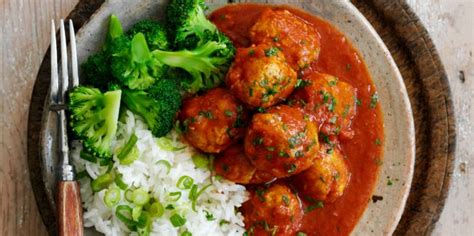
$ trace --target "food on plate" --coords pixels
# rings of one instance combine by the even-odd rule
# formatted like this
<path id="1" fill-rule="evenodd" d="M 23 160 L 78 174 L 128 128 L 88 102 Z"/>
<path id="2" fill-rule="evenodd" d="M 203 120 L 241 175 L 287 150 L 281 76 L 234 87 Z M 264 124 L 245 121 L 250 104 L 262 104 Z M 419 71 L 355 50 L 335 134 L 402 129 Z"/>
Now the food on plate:
<path id="1" fill-rule="evenodd" d="M 294 182 L 299 192 L 305 196 L 316 200 L 320 200 L 328 202 L 333 202 L 344 194 L 344 191 L 348 184 L 350 179 L 350 172 L 348 166 L 344 157 L 340 150 L 336 148 L 332 149 L 328 149 L 327 145 L 322 145 L 322 150 L 319 157 L 314 161 L 311 167 L 299 174 L 294 176 Z"/>
<path id="2" fill-rule="evenodd" d="M 226 83 L 234 95 L 242 101 L 252 107 L 268 107 L 276 104 L 282 101 L 291 94 L 297 81 L 296 73 L 286 62 L 285 56 L 277 47 L 263 44 L 246 48 L 240 48 L 238 49 L 233 63 L 227 74 Z"/>
<path id="3" fill-rule="evenodd" d="M 312 163 L 315 158 L 319 145 L 318 140 L 317 127 L 310 120 L 305 118 L 305 114 L 300 110 L 286 105 L 282 105 L 271 108 L 263 113 L 255 114 L 250 123 L 245 139 L 245 152 L 257 169 L 266 171 L 279 178 L 297 174 L 308 168 Z"/>
<path id="4" fill-rule="evenodd" d="M 165 22 L 142 19 L 125 30 L 117 17 L 112 14 L 103 47 L 82 63 L 82 85 L 69 92 L 70 125 L 78 140 L 74 142 L 72 154 L 80 178 L 85 225 L 107 235 L 282 235 L 348 235 L 362 214 L 372 191 L 382 159 L 383 127 L 377 93 L 364 64 L 358 53 L 344 36 L 327 22 L 298 10 L 287 7 L 251 4 L 232 4 L 214 11 L 208 19 L 205 14 L 207 7 L 202 0 L 172 0 L 167 4 Z"/>
<path id="5" fill-rule="evenodd" d="M 212 153 L 219 153 L 244 135 L 244 128 L 247 118 L 247 114 L 243 107 L 228 90 L 221 88 L 214 88 L 202 95 L 185 100 L 179 115 L 179 118 L 184 138 L 193 146 L 205 152 Z"/>
<path id="6" fill-rule="evenodd" d="M 334 76 L 317 72 L 313 72 L 303 77 L 301 89 L 297 89 L 290 100 L 291 104 L 299 106 L 306 110 L 308 113 L 313 115 L 320 127 L 320 132 L 326 135 L 335 135 L 345 139 L 349 139 L 353 137 L 354 133 L 351 127 L 352 120 L 356 113 L 357 93 L 356 89 L 349 84 L 340 80 Z"/>
<path id="7" fill-rule="evenodd" d="M 295 235 L 300 228 L 301 223 L 303 216 L 303 210 L 297 196 L 293 192 L 290 188 L 282 184 L 276 183 L 269 186 L 257 187 L 252 193 L 249 200 L 242 205 L 242 210 L 246 226 L 251 235 Z"/>
<path id="8" fill-rule="evenodd" d="M 276 9 L 266 8 L 260 15 L 250 30 L 249 35 L 253 44 L 266 44 L 273 45 L 284 53 L 289 64 L 296 69 L 309 67 L 311 63 L 317 60 L 320 52 L 320 36 L 317 30 L 309 24 L 289 11 L 284 9 Z"/>

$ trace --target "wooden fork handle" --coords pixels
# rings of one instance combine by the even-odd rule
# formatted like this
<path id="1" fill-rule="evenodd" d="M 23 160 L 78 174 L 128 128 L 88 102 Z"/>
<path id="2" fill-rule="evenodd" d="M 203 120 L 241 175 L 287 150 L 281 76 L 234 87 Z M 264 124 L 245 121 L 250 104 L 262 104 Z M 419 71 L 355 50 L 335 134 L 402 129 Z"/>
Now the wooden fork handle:
<path id="1" fill-rule="evenodd" d="M 59 235 L 62 236 L 83 236 L 84 232 L 82 213 L 82 207 L 80 195 L 80 190 L 79 185 L 77 181 L 58 181 L 58 196 L 57 200 Z"/>

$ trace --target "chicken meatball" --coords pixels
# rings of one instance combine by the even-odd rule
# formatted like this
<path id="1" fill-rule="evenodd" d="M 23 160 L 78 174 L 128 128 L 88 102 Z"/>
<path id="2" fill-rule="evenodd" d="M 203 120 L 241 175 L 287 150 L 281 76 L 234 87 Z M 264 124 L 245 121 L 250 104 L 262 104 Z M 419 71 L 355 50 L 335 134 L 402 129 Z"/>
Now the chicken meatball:
<path id="1" fill-rule="evenodd" d="M 263 113 L 257 113 L 253 117 L 246 134 L 244 144 L 245 152 L 257 169 L 266 171 L 278 178 L 284 177 L 296 174 L 301 172 L 309 167 L 315 157 L 319 147 L 317 129 L 313 122 L 308 120 L 302 110 L 284 105 L 274 107 Z"/>
<path id="2" fill-rule="evenodd" d="M 341 152 L 336 148 L 330 150 L 326 145 L 321 152 L 320 157 L 316 159 L 311 167 L 298 175 L 294 176 L 294 182 L 300 194 L 306 197 L 305 198 L 309 197 L 316 200 L 331 202 L 342 196 L 350 180 L 350 174 L 348 166 Z"/>
<path id="3" fill-rule="evenodd" d="M 234 144 L 219 154 L 214 162 L 214 169 L 217 174 L 231 181 L 241 184 L 253 184 L 266 183 L 276 178 L 270 174 L 266 172 L 261 170 L 257 171 L 254 165 L 250 162 L 249 158 L 245 155 L 243 145 L 241 144 Z"/>
<path id="4" fill-rule="evenodd" d="M 184 101 L 179 117 L 185 139 L 193 146 L 205 152 L 212 153 L 218 153 L 225 149 L 238 139 L 243 136 L 247 115 L 243 107 L 234 97 L 229 91 L 222 88 L 215 88 L 200 96 L 188 99 Z"/>
<path id="5" fill-rule="evenodd" d="M 276 183 L 267 188 L 263 187 L 258 188 L 253 191 L 249 200 L 242 205 L 242 212 L 247 232 L 251 232 L 254 234 L 248 234 L 257 236 L 262 235 L 294 236 L 301 226 L 301 222 L 303 217 L 303 213 L 301 205 L 296 195 L 286 186 L 280 183 Z"/>
<path id="6" fill-rule="evenodd" d="M 250 36 L 252 43 L 259 44 L 263 43 L 266 44 L 274 45 L 283 51 L 289 64 L 295 69 L 305 68 L 318 59 L 320 51 L 320 36 L 316 28 L 303 20 L 297 17 L 287 10 L 276 10 L 268 8 L 262 12 L 259 18 L 250 30 Z"/>
<path id="7" fill-rule="evenodd" d="M 344 139 L 351 139 L 354 133 L 351 127 L 352 121 L 356 113 L 357 92 L 355 88 L 348 84 L 331 75 L 314 72 L 304 76 L 304 85 L 302 89 L 297 89 L 290 100 L 290 104 L 295 104 L 301 107 L 307 112 L 314 115 L 315 119 L 319 123 L 320 132 L 326 135 L 337 135 Z"/>
<path id="8" fill-rule="evenodd" d="M 247 48 L 238 48 L 235 59 L 226 76 L 226 83 L 235 96 L 251 107 L 269 107 L 287 98 L 293 92 L 297 79 L 296 72 L 286 63 L 284 55 L 275 47 L 264 45 L 260 45 Z"/>

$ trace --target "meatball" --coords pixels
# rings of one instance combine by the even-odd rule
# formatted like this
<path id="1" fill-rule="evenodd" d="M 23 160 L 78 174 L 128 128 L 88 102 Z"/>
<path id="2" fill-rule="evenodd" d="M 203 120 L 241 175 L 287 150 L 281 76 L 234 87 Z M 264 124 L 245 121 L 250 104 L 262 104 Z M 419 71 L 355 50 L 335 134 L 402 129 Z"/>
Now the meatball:
<path id="1" fill-rule="evenodd" d="M 267 188 L 262 187 L 258 188 L 253 191 L 249 200 L 243 204 L 242 209 L 245 225 L 248 231 L 252 231 L 254 236 L 263 235 L 293 236 L 299 230 L 303 216 L 302 208 L 298 198 L 288 187 L 280 183 L 276 183 Z"/>
<path id="2" fill-rule="evenodd" d="M 254 165 L 250 162 L 249 158 L 245 155 L 243 145 L 241 144 L 234 144 L 219 154 L 214 162 L 214 169 L 217 174 L 231 181 L 242 184 L 253 184 L 266 183 L 276 178 L 270 174 L 266 172 L 261 170 L 257 171 Z"/>
<path id="3" fill-rule="evenodd" d="M 252 43 L 261 44 L 261 43 L 274 45 L 282 50 L 285 55 L 288 62 L 295 69 L 305 68 L 318 59 L 320 51 L 320 37 L 319 33 L 314 26 L 295 16 L 287 10 L 274 10 L 269 8 L 263 11 L 256 22 L 250 30 L 250 36 Z"/>
<path id="4" fill-rule="evenodd" d="M 203 95 L 185 100 L 179 115 L 179 119 L 182 126 L 184 138 L 193 146 L 205 152 L 212 153 L 218 153 L 226 148 L 243 135 L 245 131 L 244 126 L 246 122 L 247 115 L 243 107 L 234 97 L 229 91 L 222 88 L 216 88 L 209 91 Z"/>
<path id="5" fill-rule="evenodd" d="M 319 148 L 317 129 L 313 122 L 308 120 L 302 110 L 284 105 L 274 107 L 263 113 L 257 113 L 253 117 L 246 134 L 244 144 L 245 152 L 257 169 L 267 171 L 274 176 L 278 178 L 284 177 L 296 174 L 308 168 L 312 163 Z"/>
<path id="6" fill-rule="evenodd" d="M 247 48 L 241 48 L 237 49 L 235 59 L 226 76 L 226 83 L 235 96 L 251 107 L 269 107 L 287 98 L 292 92 L 297 81 L 297 77 L 296 73 L 285 61 L 284 55 L 275 47 L 264 45 L 260 45 Z"/>
<path id="7" fill-rule="evenodd" d="M 290 104 L 295 104 L 304 108 L 306 112 L 313 114 L 315 119 L 320 126 L 320 132 L 326 135 L 337 135 L 343 139 L 350 139 L 354 136 L 354 132 L 351 127 L 352 120 L 355 116 L 356 112 L 357 93 L 356 89 L 347 83 L 339 81 L 337 77 L 331 75 L 315 72 L 305 75 L 303 82 L 306 84 L 303 88 L 296 90 L 290 100 Z"/>
<path id="8" fill-rule="evenodd" d="M 306 197 L 309 197 L 316 200 L 331 202 L 342 196 L 350 180 L 350 175 L 349 168 L 341 152 L 336 148 L 329 148 L 326 146 L 321 150 L 320 157 L 316 159 L 311 167 L 298 175 L 294 176 L 294 182 L 300 194 Z"/>

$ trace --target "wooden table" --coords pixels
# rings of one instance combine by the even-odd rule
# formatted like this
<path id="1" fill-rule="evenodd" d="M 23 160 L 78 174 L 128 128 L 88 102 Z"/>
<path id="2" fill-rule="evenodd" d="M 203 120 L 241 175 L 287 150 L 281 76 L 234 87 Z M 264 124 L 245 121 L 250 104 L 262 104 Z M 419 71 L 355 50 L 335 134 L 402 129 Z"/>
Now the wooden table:
<path id="1" fill-rule="evenodd" d="M 0 122 L 2 129 L 0 140 L 0 235 L 47 235 L 38 212 L 29 179 L 26 155 L 26 144 L 27 116 L 32 89 L 38 68 L 49 45 L 50 23 L 51 18 L 57 20 L 68 15 L 78 0 L 0 0 L 0 30 L 0 72 L 1 76 L 0 95 Z M 474 138 L 474 103 L 474 73 L 472 52 L 474 51 L 473 33 L 472 26 L 474 22 L 474 0 L 408 0 L 429 30 L 444 62 L 448 73 L 453 95 L 458 127 L 458 139 L 456 167 L 451 191 L 443 214 L 433 234 L 440 235 L 473 235 L 471 230 L 474 226 L 474 197 L 473 193 L 474 183 L 474 161 L 469 162 L 469 157 L 474 157 L 474 150 L 471 143 Z"/>

